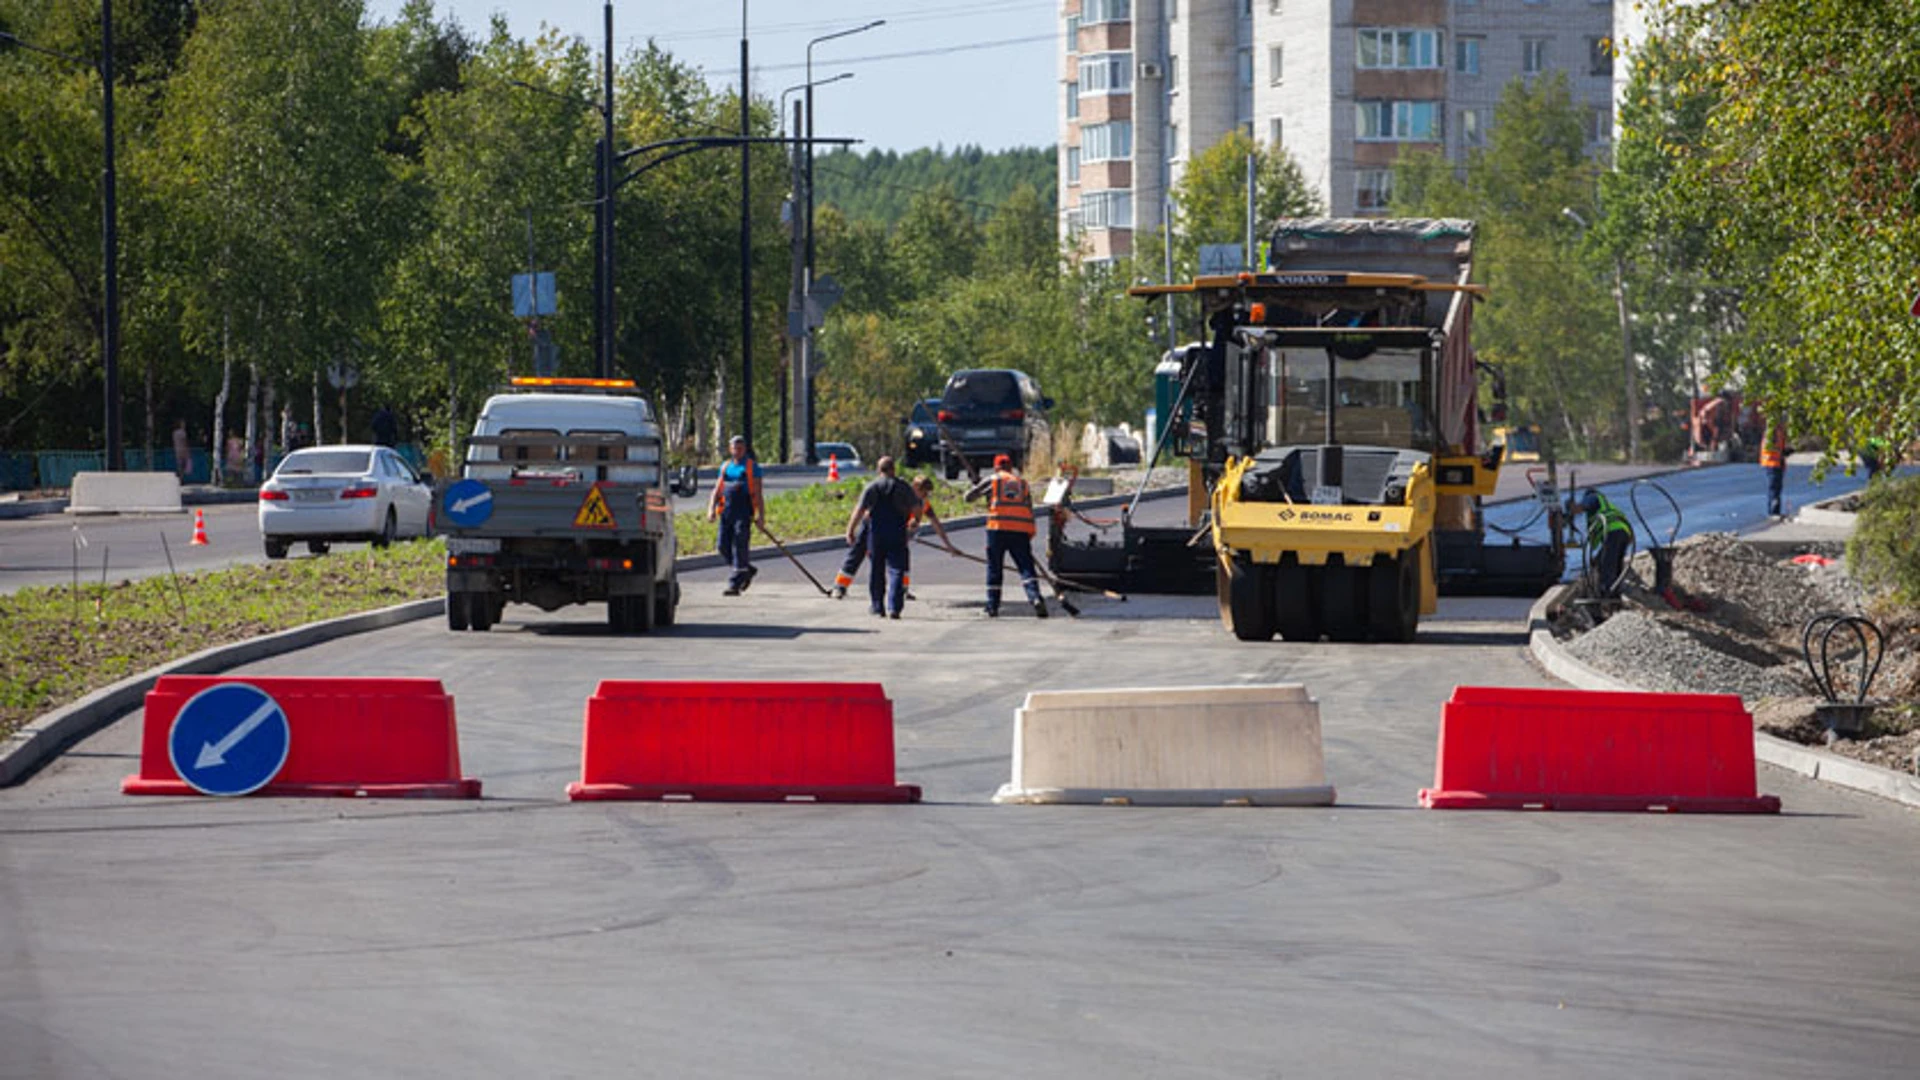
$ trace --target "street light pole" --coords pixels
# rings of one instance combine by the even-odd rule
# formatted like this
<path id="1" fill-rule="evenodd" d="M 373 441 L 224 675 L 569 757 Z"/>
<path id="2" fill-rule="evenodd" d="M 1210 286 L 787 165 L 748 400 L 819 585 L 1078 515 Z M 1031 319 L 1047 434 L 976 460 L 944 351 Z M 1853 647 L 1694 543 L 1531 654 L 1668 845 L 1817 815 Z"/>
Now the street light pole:
<path id="1" fill-rule="evenodd" d="M 102 236 L 103 278 L 103 309 L 100 329 L 102 348 L 104 395 L 104 458 L 106 471 L 123 471 L 124 454 L 119 387 L 120 306 L 117 267 L 118 236 L 114 106 L 113 34 L 111 0 L 101 0 L 102 41 L 101 58 L 97 66 L 69 54 L 34 45 L 9 32 L 0 31 L 0 38 L 21 47 L 86 67 L 95 67 L 103 86 L 103 164 L 102 185 L 103 207 Z"/>
<path id="2" fill-rule="evenodd" d="M 750 189 L 751 144 L 745 141 L 751 137 L 750 118 L 749 47 L 747 36 L 748 2 L 742 0 L 740 53 L 741 71 L 740 98 L 740 134 L 743 141 L 740 147 L 740 235 L 742 418 L 742 429 L 749 456 L 754 453 L 753 424 L 751 247 Z"/>
<path id="3" fill-rule="evenodd" d="M 615 133 L 613 3 L 608 0 L 604 6 L 603 98 L 600 104 L 603 115 L 603 133 L 600 159 L 597 163 L 601 178 L 600 216 L 599 220 L 602 264 L 601 279 L 600 377 L 611 379 L 614 375 L 615 341 L 616 334 L 615 289 L 616 273 L 614 177 L 615 169 Z"/>
<path id="4" fill-rule="evenodd" d="M 812 327 L 805 324 L 804 315 L 815 272 L 814 200 L 814 158 L 813 147 L 815 110 L 813 98 L 814 81 L 811 72 L 812 48 L 823 42 L 864 32 L 884 25 L 886 20 L 876 19 L 864 25 L 810 39 L 806 47 L 805 118 L 806 131 L 805 178 L 806 199 L 805 210 L 805 264 L 802 281 L 803 334 L 801 340 L 801 358 L 805 408 L 805 463 L 811 465 L 819 463 L 814 447 L 817 440 Z"/>

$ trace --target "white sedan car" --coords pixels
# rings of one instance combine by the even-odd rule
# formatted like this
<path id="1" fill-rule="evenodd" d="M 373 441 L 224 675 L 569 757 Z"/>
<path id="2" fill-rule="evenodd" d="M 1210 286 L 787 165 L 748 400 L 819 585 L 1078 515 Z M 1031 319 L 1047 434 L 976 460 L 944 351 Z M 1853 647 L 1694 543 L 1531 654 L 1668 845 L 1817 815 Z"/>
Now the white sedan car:
<path id="1" fill-rule="evenodd" d="M 285 557 L 292 542 L 305 541 L 310 552 L 323 555 L 334 541 L 366 540 L 383 547 L 398 537 L 424 536 L 429 532 L 433 493 L 428 482 L 391 448 L 368 445 L 340 445 L 301 449 L 287 456 L 259 491 L 258 520 L 266 554 L 271 560 Z"/>

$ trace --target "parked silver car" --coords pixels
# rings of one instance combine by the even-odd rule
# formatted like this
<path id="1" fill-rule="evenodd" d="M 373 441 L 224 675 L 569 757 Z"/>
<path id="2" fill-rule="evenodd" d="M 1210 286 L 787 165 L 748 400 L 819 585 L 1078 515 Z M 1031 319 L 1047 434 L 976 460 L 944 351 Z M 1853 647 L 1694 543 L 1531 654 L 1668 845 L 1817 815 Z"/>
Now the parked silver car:
<path id="1" fill-rule="evenodd" d="M 304 540 L 313 554 L 325 554 L 331 542 L 365 540 L 382 547 L 399 538 L 427 535 L 433 499 L 430 484 L 391 448 L 368 445 L 342 445 L 307 448 L 289 454 L 259 491 L 258 518 L 266 555 L 271 559 L 285 558 L 291 543 Z"/>

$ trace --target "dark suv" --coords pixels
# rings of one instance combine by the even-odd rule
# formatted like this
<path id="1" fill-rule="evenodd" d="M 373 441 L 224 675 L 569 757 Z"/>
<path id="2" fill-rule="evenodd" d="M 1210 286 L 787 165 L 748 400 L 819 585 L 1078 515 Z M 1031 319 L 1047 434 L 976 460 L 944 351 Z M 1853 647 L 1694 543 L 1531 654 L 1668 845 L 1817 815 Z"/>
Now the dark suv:
<path id="1" fill-rule="evenodd" d="M 909 468 L 935 464 L 941 457 L 939 437 L 935 419 L 942 399 L 934 397 L 915 402 L 908 417 L 903 422 L 904 466 Z"/>
<path id="2" fill-rule="evenodd" d="M 953 480 L 970 462 L 977 468 L 990 467 L 995 454 L 1009 454 L 1016 466 L 1023 467 L 1030 461 L 1045 461 L 1051 450 L 1050 430 L 1044 413 L 1055 404 L 1042 394 L 1036 380 L 1022 372 L 1009 369 L 981 369 L 956 372 L 950 377 L 935 416 L 942 434 L 941 456 L 946 477 Z"/>

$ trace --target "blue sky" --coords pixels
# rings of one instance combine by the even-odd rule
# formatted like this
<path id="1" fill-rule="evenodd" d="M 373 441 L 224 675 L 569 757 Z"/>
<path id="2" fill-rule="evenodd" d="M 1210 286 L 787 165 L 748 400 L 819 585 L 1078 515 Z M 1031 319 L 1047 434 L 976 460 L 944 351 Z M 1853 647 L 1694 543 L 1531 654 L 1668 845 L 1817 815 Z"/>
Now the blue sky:
<path id="1" fill-rule="evenodd" d="M 814 47 L 814 80 L 852 71 L 853 79 L 816 89 L 816 134 L 862 138 L 862 146 L 903 151 L 924 147 L 976 144 L 988 149 L 1052 145 L 1058 136 L 1053 100 L 1058 77 L 1056 0 L 811 0 L 805 3 L 749 2 L 747 24 L 754 93 L 768 98 L 805 81 L 804 60 L 808 40 L 884 17 L 887 25 Z M 713 82 L 738 85 L 741 6 L 734 4 L 668 3 L 661 0 L 616 0 L 613 7 L 616 50 L 623 54 L 652 37 L 677 58 L 703 69 Z M 503 13 L 516 37 L 534 38 L 543 22 L 585 39 L 597 51 L 603 40 L 603 0 L 433 0 L 438 16 L 450 15 L 477 37 L 495 12 Z M 404 0 L 366 0 L 369 19 L 391 20 Z"/>

